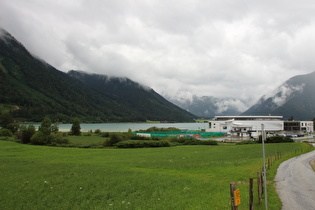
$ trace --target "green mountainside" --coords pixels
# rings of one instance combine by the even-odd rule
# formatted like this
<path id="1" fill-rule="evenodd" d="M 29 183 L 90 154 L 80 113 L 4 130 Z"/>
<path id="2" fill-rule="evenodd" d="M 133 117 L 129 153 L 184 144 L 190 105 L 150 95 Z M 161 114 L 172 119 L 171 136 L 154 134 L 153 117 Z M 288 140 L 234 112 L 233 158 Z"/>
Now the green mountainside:
<path id="1" fill-rule="evenodd" d="M 127 78 L 110 77 L 105 75 L 93 74 L 86 73 L 81 71 L 72 71 L 74 70 L 68 72 L 69 75 L 75 79 L 79 80 L 92 89 L 97 92 L 112 100 L 116 101 L 123 105 L 127 107 L 133 107 L 133 111 L 138 113 L 142 116 L 150 116 L 150 119 L 153 119 L 161 121 L 168 119 L 167 121 L 186 121 L 191 119 L 195 116 L 181 109 L 165 99 L 160 95 L 156 93 L 152 88 L 146 87 Z"/>
<path id="2" fill-rule="evenodd" d="M 271 93 L 267 95 L 262 96 L 259 101 L 245 112 L 241 115 L 279 115 L 284 117 L 284 119 L 288 119 L 292 117 L 296 120 L 310 120 L 314 119 L 315 115 L 315 72 L 304 75 L 298 75 L 291 78 L 281 85 Z"/>
<path id="3" fill-rule="evenodd" d="M 52 66 L 33 56 L 24 48 L 25 47 L 3 29 L 0 30 L 0 108 L 5 107 L 12 106 L 11 112 L 15 118 L 32 121 L 41 121 L 45 116 L 49 116 L 53 121 L 69 121 L 72 117 L 77 117 L 86 122 L 126 122 L 151 120 L 185 122 L 193 120 L 194 116 L 167 101 L 149 88 L 144 89 L 138 84 L 126 79 L 121 81 L 117 78 L 110 83 L 104 83 L 104 88 L 99 80 L 96 86 L 96 81 L 89 83 L 82 79 L 78 79 L 73 76 L 76 72 L 72 71 L 67 74 L 56 69 Z"/>

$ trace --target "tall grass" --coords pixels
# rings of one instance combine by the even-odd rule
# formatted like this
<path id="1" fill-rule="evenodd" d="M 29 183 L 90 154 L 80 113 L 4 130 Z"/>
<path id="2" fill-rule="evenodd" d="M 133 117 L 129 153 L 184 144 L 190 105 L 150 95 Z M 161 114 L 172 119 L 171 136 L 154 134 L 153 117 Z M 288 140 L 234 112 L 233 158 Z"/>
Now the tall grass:
<path id="1" fill-rule="evenodd" d="M 261 156 L 261 145 L 217 146 L 186 146 L 162 148 L 127 149 L 92 149 L 64 148 L 24 145 L 6 141 L 0 141 L 0 209 L 135 209 L 230 209 L 229 182 L 237 182 L 241 191 L 242 203 L 239 209 L 248 209 L 248 186 L 247 182 L 249 177 L 255 177 L 262 165 Z M 292 144 L 266 144 L 267 155 L 271 155 L 277 152 L 289 153 L 305 148 L 307 144 L 290 143 Z M 277 205 L 281 205 L 279 201 L 274 195 Z M 257 209 L 262 207 L 256 204 Z"/>

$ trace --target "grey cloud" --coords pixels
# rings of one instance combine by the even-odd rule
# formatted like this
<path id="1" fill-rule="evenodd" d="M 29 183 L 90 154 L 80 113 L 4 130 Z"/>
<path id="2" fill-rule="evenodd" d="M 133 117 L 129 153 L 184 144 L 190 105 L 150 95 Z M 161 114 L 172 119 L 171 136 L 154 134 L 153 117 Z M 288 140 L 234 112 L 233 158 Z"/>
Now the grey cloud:
<path id="1" fill-rule="evenodd" d="M 9 31 L 33 53 L 63 71 L 74 69 L 117 76 L 128 77 L 154 89 L 158 92 L 171 94 L 175 96 L 190 95 L 204 95 L 220 97 L 235 97 L 254 101 L 275 88 L 292 76 L 314 71 L 314 48 L 315 4 L 310 0 L 292 1 L 294 0 L 264 1 L 243 0 L 239 1 L 224 0 L 196 1 L 189 0 L 164 2 L 156 0 L 123 1 L 79 0 L 64 1 L 32 0 L 1 0 L 0 5 L 0 26 Z"/>

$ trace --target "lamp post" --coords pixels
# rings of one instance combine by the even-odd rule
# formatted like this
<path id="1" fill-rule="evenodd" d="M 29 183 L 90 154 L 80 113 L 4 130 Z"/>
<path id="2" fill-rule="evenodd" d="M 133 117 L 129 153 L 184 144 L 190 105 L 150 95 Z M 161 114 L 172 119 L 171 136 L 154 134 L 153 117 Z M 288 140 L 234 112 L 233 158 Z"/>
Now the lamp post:
<path id="1" fill-rule="evenodd" d="M 265 152 L 265 148 L 264 143 L 266 139 L 266 133 L 264 128 L 264 124 L 261 125 L 262 140 L 262 144 L 263 160 L 263 178 L 264 186 L 265 202 L 265 209 L 267 210 L 268 208 L 267 192 L 266 175 L 266 163 Z"/>

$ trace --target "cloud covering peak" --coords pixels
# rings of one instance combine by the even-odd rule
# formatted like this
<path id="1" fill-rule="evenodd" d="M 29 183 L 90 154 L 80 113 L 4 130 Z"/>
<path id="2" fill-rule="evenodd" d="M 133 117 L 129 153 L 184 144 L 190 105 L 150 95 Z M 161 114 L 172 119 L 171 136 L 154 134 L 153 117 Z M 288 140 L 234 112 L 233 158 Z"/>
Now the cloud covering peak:
<path id="1" fill-rule="evenodd" d="M 133 1 L 71 0 L 67 1 L 31 0 L 1 0 L 0 5 L 0 26 L 7 30 L 29 50 L 60 70 L 67 71 L 71 69 L 77 69 L 95 73 L 126 77 L 153 88 L 160 94 L 179 95 L 186 94 L 203 96 L 228 97 L 257 100 L 260 96 L 274 89 L 292 76 L 314 71 L 315 61 L 315 15 L 315 4 L 310 0 L 292 1 L 294 0 L 264 1 L 243 0 L 239 1 L 225 0 L 196 1 L 188 0 L 179 1 L 171 0 L 166 2 L 157 0 L 147 1 L 143 0 Z"/>

